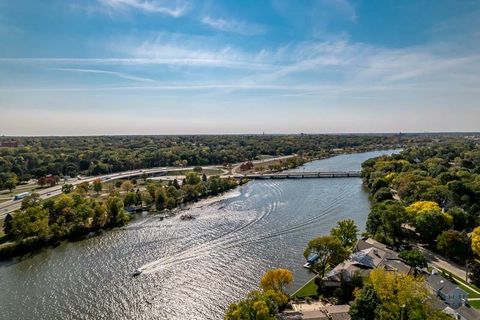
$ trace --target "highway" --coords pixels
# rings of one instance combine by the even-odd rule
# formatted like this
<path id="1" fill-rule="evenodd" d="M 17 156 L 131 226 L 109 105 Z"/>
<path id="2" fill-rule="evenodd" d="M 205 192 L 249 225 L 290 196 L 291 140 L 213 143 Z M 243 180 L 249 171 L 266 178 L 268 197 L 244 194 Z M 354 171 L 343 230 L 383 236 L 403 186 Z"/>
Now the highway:
<path id="1" fill-rule="evenodd" d="M 103 181 L 108 181 L 133 177 L 140 176 L 144 173 L 148 175 L 171 172 L 176 171 L 193 170 L 194 167 L 159 167 L 147 169 L 134 170 L 115 173 L 91 177 L 85 177 L 80 180 L 76 179 L 71 179 L 66 182 L 74 186 L 86 182 L 92 182 L 97 179 L 101 179 Z M 10 200 L 0 204 L 0 219 L 3 219 L 7 213 L 13 212 L 21 207 L 21 200 Z M 59 184 L 52 187 L 34 191 L 39 194 L 41 199 L 46 199 L 61 194 L 62 186 L 65 184 Z M 220 169 L 220 166 L 206 166 L 202 169 Z"/>
<path id="2" fill-rule="evenodd" d="M 85 177 L 80 180 L 76 178 L 71 179 L 66 182 L 75 186 L 84 182 L 92 182 L 97 179 L 104 181 L 136 177 L 145 174 L 150 175 L 170 172 L 175 171 L 194 170 L 193 166 L 189 167 L 158 167 L 146 169 L 140 169 L 90 177 Z M 13 212 L 21 207 L 21 200 L 11 200 L 0 203 L 0 219 L 3 219 L 7 213 Z M 46 199 L 58 195 L 62 193 L 61 189 L 64 184 L 59 184 L 52 187 L 34 191 L 39 194 L 41 199 Z M 244 176 L 235 173 L 243 162 L 232 165 L 232 174 L 228 174 L 228 171 L 219 166 L 212 165 L 208 166 L 202 166 L 202 169 L 219 169 L 223 171 L 222 177 L 234 177 L 238 178 Z M 259 160 L 251 161 L 255 164 L 262 163 L 267 163 L 271 161 L 291 158 L 297 155 L 290 155 L 288 156 L 283 156 L 271 158 L 263 160 Z M 155 178 L 158 180 L 170 180 L 173 178 L 165 176 L 166 177 Z"/>

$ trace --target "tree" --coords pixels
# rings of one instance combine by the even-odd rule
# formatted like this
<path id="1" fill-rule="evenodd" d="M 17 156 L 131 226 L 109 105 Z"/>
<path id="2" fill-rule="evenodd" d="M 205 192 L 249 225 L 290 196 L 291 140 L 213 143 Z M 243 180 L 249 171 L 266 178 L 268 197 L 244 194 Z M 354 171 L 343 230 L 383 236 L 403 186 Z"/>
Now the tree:
<path id="1" fill-rule="evenodd" d="M 350 219 L 345 219 L 347 220 L 342 220 L 337 222 L 337 226 L 332 229 L 330 233 L 333 236 L 339 239 L 344 247 L 349 248 L 353 246 L 357 241 L 357 235 L 359 231 L 354 221 Z"/>
<path id="2" fill-rule="evenodd" d="M 378 298 L 381 303 L 376 309 L 375 313 L 376 315 L 375 319 L 396 319 L 400 318 L 409 319 L 409 314 L 416 313 L 420 315 L 417 319 L 426 319 L 423 302 L 428 298 L 428 291 L 422 278 L 417 278 L 413 276 L 402 273 L 388 271 L 378 268 L 371 271 L 368 280 L 373 287 Z"/>
<path id="3" fill-rule="evenodd" d="M 73 191 L 74 187 L 72 184 L 64 184 L 62 187 L 62 192 L 65 194 L 71 193 Z"/>
<path id="4" fill-rule="evenodd" d="M 356 298 L 351 305 L 349 312 L 352 320 L 375 320 L 375 311 L 378 306 L 380 302 L 372 285 L 368 284 L 358 293 Z"/>
<path id="5" fill-rule="evenodd" d="M 448 214 L 452 217 L 453 221 L 453 228 L 456 230 L 461 231 L 468 227 L 468 217 L 467 213 L 461 208 L 459 207 L 455 207 L 448 210 Z"/>
<path id="6" fill-rule="evenodd" d="M 470 240 L 468 236 L 465 232 L 461 232 L 456 230 L 446 230 L 441 233 L 437 238 L 437 250 L 438 250 L 447 257 L 452 258 L 456 257 L 462 260 L 464 260 L 468 254 L 470 247 Z"/>
<path id="7" fill-rule="evenodd" d="M 441 212 L 441 209 L 437 203 L 432 201 L 417 201 L 410 205 L 405 209 L 408 214 L 414 217 L 420 214 L 422 214 L 432 212 Z"/>
<path id="8" fill-rule="evenodd" d="M 13 217 L 11 225 L 12 225 L 11 232 L 16 239 L 22 239 L 30 237 L 37 237 L 44 240 L 48 239 L 51 233 L 49 226 L 49 215 L 48 211 L 38 206 L 29 207 L 25 210 L 18 211 Z"/>
<path id="9" fill-rule="evenodd" d="M 376 239 L 389 243 L 393 242 L 394 239 L 398 238 L 402 235 L 402 231 L 401 227 L 402 223 L 406 222 L 406 216 L 405 209 L 401 203 L 391 200 L 384 201 L 374 204 L 368 216 L 366 226 L 367 231 L 375 236 Z"/>
<path id="10" fill-rule="evenodd" d="M 125 224 L 128 220 L 128 217 L 124 209 L 124 205 L 123 201 L 120 197 L 116 196 L 112 196 L 108 198 L 107 203 L 107 211 L 109 218 L 109 220 L 110 224 L 115 225 L 121 225 Z"/>
<path id="11" fill-rule="evenodd" d="M 201 178 L 199 176 L 197 172 L 188 172 L 185 179 L 186 184 L 191 185 L 195 185 L 201 182 Z"/>
<path id="12" fill-rule="evenodd" d="M 5 234 L 8 235 L 11 233 L 12 229 L 12 221 L 13 219 L 11 214 L 9 212 L 5 217 L 4 221 L 3 228 Z"/>
<path id="13" fill-rule="evenodd" d="M 93 227 L 98 228 L 103 228 L 106 224 L 108 221 L 108 216 L 107 207 L 102 203 L 96 203 L 94 207 Z"/>
<path id="14" fill-rule="evenodd" d="M 123 182 L 122 183 L 120 188 L 124 191 L 128 191 L 132 190 L 134 186 L 133 187 L 133 183 L 129 180 L 127 180 Z"/>
<path id="15" fill-rule="evenodd" d="M 25 210 L 31 207 L 38 206 L 40 203 L 41 199 L 39 194 L 35 192 L 32 192 L 32 193 L 26 196 L 22 201 L 21 206 L 21 210 Z"/>
<path id="16" fill-rule="evenodd" d="M 274 292 L 267 292 L 253 291 L 248 294 L 246 298 L 236 303 L 231 304 L 228 308 L 224 320 L 275 320 L 279 307 L 278 301 L 283 298 Z"/>
<path id="17" fill-rule="evenodd" d="M 137 191 L 135 193 L 135 202 L 134 204 L 138 206 L 142 205 L 143 199 L 142 194 L 138 188 Z"/>
<path id="18" fill-rule="evenodd" d="M 289 285 L 292 282 L 293 278 L 292 272 L 286 269 L 271 269 L 266 272 L 262 278 L 260 283 L 260 287 L 265 291 L 272 290 L 280 292 L 284 292 L 285 286 Z"/>
<path id="19" fill-rule="evenodd" d="M 5 180 L 4 187 L 8 189 L 9 189 L 10 193 L 11 192 L 16 188 L 17 183 L 16 179 L 11 178 L 6 181 Z"/>
<path id="20" fill-rule="evenodd" d="M 470 264 L 468 270 L 468 276 L 471 282 L 477 286 L 480 286 L 480 264 L 476 262 L 474 262 Z"/>
<path id="21" fill-rule="evenodd" d="M 432 243 L 438 236 L 442 231 L 449 229 L 453 225 L 452 220 L 450 216 L 439 211 L 427 211 L 416 215 L 415 220 L 415 226 L 416 230 L 425 241 Z"/>
<path id="22" fill-rule="evenodd" d="M 284 286 L 292 281 L 292 275 L 290 271 L 283 269 L 275 269 L 273 270 L 268 270 L 266 274 L 263 277 L 260 285 L 263 289 L 263 291 L 252 291 L 247 294 L 246 298 L 236 303 L 231 304 L 228 308 L 224 319 L 229 320 L 273 320 L 277 319 L 276 316 L 285 306 L 288 302 L 289 298 L 283 291 Z"/>
<path id="23" fill-rule="evenodd" d="M 125 196 L 124 200 L 124 204 L 127 208 L 127 206 L 131 206 L 135 204 L 136 200 L 136 193 L 134 192 L 128 192 Z"/>
<path id="24" fill-rule="evenodd" d="M 380 202 L 388 200 L 392 200 L 393 198 L 390 188 L 382 188 L 380 189 L 374 193 L 373 198 L 375 202 Z"/>
<path id="25" fill-rule="evenodd" d="M 81 183 L 76 186 L 76 192 L 81 194 L 83 195 L 87 195 L 90 189 L 90 187 L 89 183 L 85 181 Z"/>
<path id="26" fill-rule="evenodd" d="M 332 266 L 338 264 L 346 259 L 349 255 L 349 251 L 343 247 L 342 242 L 338 238 L 331 236 L 321 236 L 310 241 L 307 247 L 304 252 L 305 259 L 307 258 L 312 254 L 318 254 L 318 261 L 314 264 L 314 268 L 318 271 L 321 277 L 325 275 L 327 268 Z"/>
<path id="27" fill-rule="evenodd" d="M 423 268 L 427 267 L 427 261 L 423 254 L 418 250 L 405 250 L 405 251 L 400 252 L 399 257 L 403 260 L 410 266 L 414 268 L 414 272 L 416 273 L 416 268 Z"/>
<path id="28" fill-rule="evenodd" d="M 164 188 L 162 187 L 160 187 L 157 192 L 156 194 L 155 201 L 156 209 L 160 211 L 166 208 L 168 198 Z"/>
<path id="29" fill-rule="evenodd" d="M 474 229 L 471 236 L 471 241 L 472 251 L 478 255 L 480 255 L 480 227 L 478 227 Z"/>
<path id="30" fill-rule="evenodd" d="M 95 179 L 93 182 L 93 189 L 97 194 L 101 192 L 102 190 L 102 183 L 100 179 Z"/>

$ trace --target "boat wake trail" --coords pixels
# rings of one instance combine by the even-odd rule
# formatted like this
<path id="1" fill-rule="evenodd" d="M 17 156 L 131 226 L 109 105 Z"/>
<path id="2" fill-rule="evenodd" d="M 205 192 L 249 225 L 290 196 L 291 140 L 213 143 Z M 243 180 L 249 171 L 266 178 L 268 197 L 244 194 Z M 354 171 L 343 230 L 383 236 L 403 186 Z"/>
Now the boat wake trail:
<path id="1" fill-rule="evenodd" d="M 137 269 L 146 274 L 153 273 L 209 255 L 219 250 L 230 250 L 234 248 L 283 236 L 289 234 L 297 232 L 310 225 L 333 213 L 351 190 L 353 186 L 348 186 L 340 190 L 326 205 L 319 208 L 320 212 L 306 219 L 300 221 L 296 221 L 291 219 L 281 228 L 269 226 L 274 219 L 269 219 L 270 215 L 278 210 L 283 191 L 278 182 L 270 182 L 266 184 L 268 192 L 263 193 L 261 196 L 269 200 L 260 211 L 256 211 L 260 213 L 252 220 L 232 231 L 224 233 L 211 239 L 204 243 L 190 247 L 182 251 L 148 263 Z M 257 197 L 256 195 L 249 198 Z M 246 213 L 244 209 L 242 213 Z"/>

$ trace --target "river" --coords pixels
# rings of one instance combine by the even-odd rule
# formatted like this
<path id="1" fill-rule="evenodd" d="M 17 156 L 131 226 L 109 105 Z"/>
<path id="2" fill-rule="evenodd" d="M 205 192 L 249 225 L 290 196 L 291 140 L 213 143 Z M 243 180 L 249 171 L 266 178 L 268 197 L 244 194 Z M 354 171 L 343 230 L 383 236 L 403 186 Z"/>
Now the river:
<path id="1" fill-rule="evenodd" d="M 363 231 L 370 206 L 367 192 L 363 189 L 361 178 L 338 178 L 334 179 L 313 179 L 252 181 L 218 199 L 210 199 L 197 203 L 187 211 L 197 219 L 182 222 L 178 216 L 162 220 L 154 215 L 140 217 L 125 227 L 112 230 L 86 240 L 61 245 L 21 259 L 0 263 L 0 319 L 222 319 L 226 306 L 257 286 L 261 275 L 269 268 L 288 268 L 294 272 L 292 291 L 312 277 L 304 267 L 303 250 L 309 240 L 316 236 L 327 234 L 339 219 L 352 218 Z M 385 151 L 343 155 L 311 162 L 295 170 L 360 170 L 360 164 L 368 158 L 392 152 Z M 133 279 L 131 274 L 137 267 L 145 272 Z"/>

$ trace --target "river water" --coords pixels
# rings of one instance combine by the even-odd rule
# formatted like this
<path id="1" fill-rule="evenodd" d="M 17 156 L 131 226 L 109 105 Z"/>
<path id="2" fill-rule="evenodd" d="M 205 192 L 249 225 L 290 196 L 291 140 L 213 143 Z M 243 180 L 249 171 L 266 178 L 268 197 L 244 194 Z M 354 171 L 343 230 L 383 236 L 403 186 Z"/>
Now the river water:
<path id="1" fill-rule="evenodd" d="M 178 216 L 161 221 L 157 215 L 141 217 L 126 226 L 83 241 L 67 243 L 18 260 L 0 263 L 0 319 L 222 319 L 226 306 L 257 286 L 261 275 L 269 268 L 288 268 L 294 272 L 292 291 L 312 277 L 304 267 L 303 249 L 312 237 L 327 234 L 339 219 L 352 218 L 363 231 L 370 204 L 360 178 L 338 178 L 334 179 L 313 179 L 252 181 L 220 199 L 209 199 L 196 204 L 187 211 L 197 219 L 182 222 Z M 297 170 L 359 170 L 362 161 L 391 151 L 343 155 L 308 163 Z M 144 271 L 142 275 L 132 279 L 131 274 L 137 267 Z"/>

